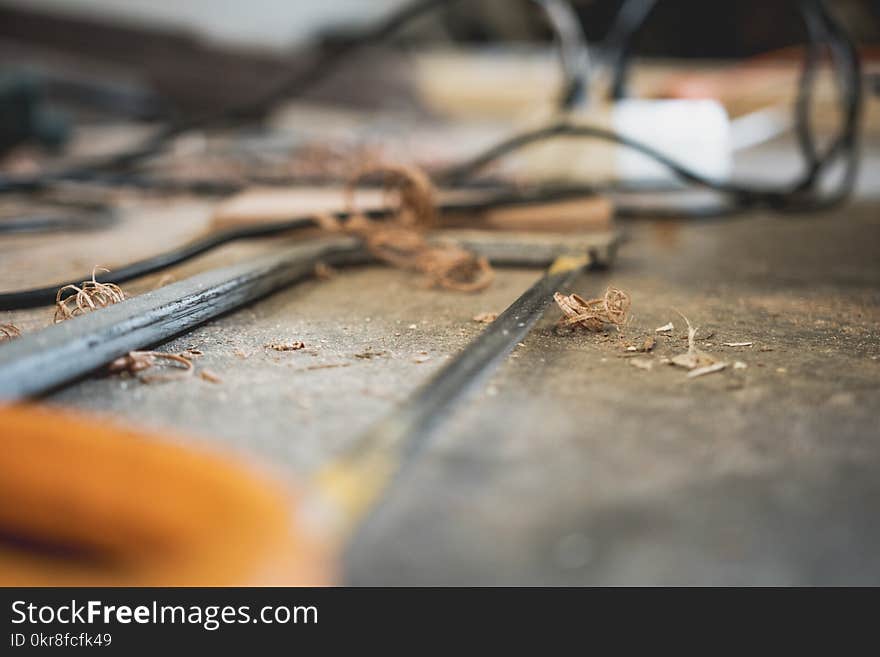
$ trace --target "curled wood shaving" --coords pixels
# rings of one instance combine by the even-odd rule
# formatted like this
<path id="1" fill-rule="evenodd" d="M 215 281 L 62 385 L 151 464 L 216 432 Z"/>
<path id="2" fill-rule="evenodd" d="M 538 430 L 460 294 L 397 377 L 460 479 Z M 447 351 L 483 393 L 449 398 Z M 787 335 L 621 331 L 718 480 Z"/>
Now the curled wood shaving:
<path id="1" fill-rule="evenodd" d="M 626 321 L 627 313 L 631 304 L 630 296 L 626 292 L 609 286 L 602 298 L 586 300 L 576 294 L 564 295 L 558 292 L 554 293 L 554 299 L 564 314 L 558 324 L 562 326 L 572 327 L 577 326 L 593 331 L 600 331 L 610 324 L 620 328 Z"/>
<path id="2" fill-rule="evenodd" d="M 0 342 L 8 341 L 12 340 L 21 336 L 21 332 L 14 324 L 8 323 L 10 324 L 0 324 Z"/>
<path id="3" fill-rule="evenodd" d="M 360 237 L 373 255 L 378 259 L 395 267 L 424 274 L 429 286 L 464 292 L 475 292 L 487 288 L 494 279 L 494 271 L 486 258 L 455 245 L 431 245 L 426 238 L 427 232 L 436 225 L 436 193 L 430 178 L 419 168 L 385 164 L 366 168 L 351 179 L 346 191 L 350 220 L 343 226 L 333 217 L 325 215 L 316 218 L 323 228 L 331 230 L 344 230 Z M 354 201 L 355 190 L 362 181 L 381 176 L 385 194 L 391 204 L 395 209 L 392 217 L 382 224 L 374 222 L 356 209 Z"/>
<path id="4" fill-rule="evenodd" d="M 118 285 L 111 283 L 104 283 L 96 281 L 96 273 L 99 271 L 110 272 L 105 268 L 97 266 L 93 268 L 91 280 L 83 282 L 80 286 L 72 285 L 67 285 L 59 289 L 56 295 L 56 310 L 53 322 L 57 323 L 122 301 L 126 298 L 124 293 Z M 74 292 L 65 296 L 66 291 Z"/>
<path id="5" fill-rule="evenodd" d="M 125 372 L 136 375 L 144 383 L 152 383 L 176 380 L 190 377 L 193 373 L 194 367 L 191 360 L 182 355 L 155 351 L 132 351 L 110 363 L 108 368 L 111 373 L 120 373 Z M 180 371 L 172 373 L 144 375 L 139 373 L 157 366 L 159 360 L 165 360 L 172 366 L 177 367 Z"/>

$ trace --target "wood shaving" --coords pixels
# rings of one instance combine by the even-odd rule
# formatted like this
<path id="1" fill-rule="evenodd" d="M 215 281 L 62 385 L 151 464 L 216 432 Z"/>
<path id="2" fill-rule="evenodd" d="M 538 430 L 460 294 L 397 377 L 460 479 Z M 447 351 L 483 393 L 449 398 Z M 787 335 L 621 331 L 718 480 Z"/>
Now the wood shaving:
<path id="1" fill-rule="evenodd" d="M 222 378 L 211 370 L 207 369 L 202 369 L 199 373 L 200 378 L 210 383 L 219 384 L 223 382 Z"/>
<path id="2" fill-rule="evenodd" d="M 753 342 L 726 342 L 722 344 L 727 347 L 751 347 L 753 344 Z"/>
<path id="3" fill-rule="evenodd" d="M 476 315 L 471 320 L 478 323 L 489 324 L 495 321 L 498 317 L 498 313 L 490 312 L 483 312 Z"/>
<path id="4" fill-rule="evenodd" d="M 657 328 L 655 330 L 656 333 L 660 333 L 671 332 L 674 330 L 674 326 L 672 322 L 670 322 L 665 325 Z"/>
<path id="5" fill-rule="evenodd" d="M 273 343 L 265 345 L 266 348 L 281 352 L 296 351 L 304 349 L 306 345 L 301 341 L 294 341 L 287 343 Z"/>
<path id="6" fill-rule="evenodd" d="M 21 336 L 21 332 L 15 325 L 11 324 L 0 324 L 0 342 L 9 341 L 17 338 Z"/>
<path id="7" fill-rule="evenodd" d="M 105 268 L 97 266 L 93 268 L 91 280 L 83 282 L 80 286 L 72 285 L 67 285 L 58 290 L 56 297 L 56 307 L 54 322 L 58 323 L 75 317 L 125 300 L 125 294 L 118 285 L 111 283 L 104 283 L 96 281 L 96 273 L 99 271 L 110 272 Z M 73 292 L 65 297 L 66 291 Z"/>
<path id="8" fill-rule="evenodd" d="M 698 331 L 698 327 L 693 327 L 687 318 L 683 315 L 681 315 L 688 327 L 688 352 L 674 356 L 669 362 L 673 365 L 691 370 L 709 367 L 716 363 L 716 359 L 712 356 L 696 347 L 695 340 Z"/>
<path id="9" fill-rule="evenodd" d="M 724 370 L 727 366 L 727 363 L 721 362 L 720 362 L 694 369 L 687 374 L 687 379 L 695 378 L 717 372 Z"/>
<path id="10" fill-rule="evenodd" d="M 110 373 L 126 373 L 137 375 L 140 381 L 144 383 L 153 383 L 177 380 L 191 377 L 194 370 L 191 360 L 182 355 L 155 351 L 133 351 L 112 361 L 108 367 Z M 169 365 L 176 367 L 179 371 L 171 373 L 145 375 L 140 373 L 157 366 L 160 360 L 167 361 Z"/>
<path id="11" fill-rule="evenodd" d="M 430 245 L 425 234 L 436 225 L 436 192 L 430 178 L 419 168 L 385 164 L 372 166 L 364 169 L 350 180 L 346 192 L 350 218 L 343 226 L 332 216 L 315 217 L 326 230 L 342 230 L 359 236 L 373 255 L 378 259 L 394 267 L 423 273 L 429 286 L 464 292 L 478 292 L 489 286 L 494 279 L 494 271 L 486 258 L 455 245 Z M 395 208 L 392 216 L 385 222 L 376 223 L 355 209 L 354 193 L 358 185 L 366 179 L 381 177 L 386 196 L 396 196 L 397 203 L 388 203 Z"/>
<path id="12" fill-rule="evenodd" d="M 630 295 L 616 288 L 608 287 L 603 298 L 586 300 L 576 294 L 564 295 L 558 292 L 554 293 L 554 299 L 564 315 L 557 324 L 561 326 L 573 327 L 577 326 L 592 331 L 602 331 L 608 324 L 620 328 L 626 321 L 627 313 L 631 303 Z"/>

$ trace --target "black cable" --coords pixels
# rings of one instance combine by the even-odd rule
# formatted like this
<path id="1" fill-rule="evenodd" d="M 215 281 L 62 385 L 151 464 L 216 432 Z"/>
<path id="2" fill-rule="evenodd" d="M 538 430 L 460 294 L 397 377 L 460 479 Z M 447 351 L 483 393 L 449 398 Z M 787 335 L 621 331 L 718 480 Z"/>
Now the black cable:
<path id="1" fill-rule="evenodd" d="M 533 143 L 563 136 L 598 139 L 615 143 L 642 153 L 668 169 L 682 181 L 729 196 L 736 210 L 763 204 L 783 213 L 825 209 L 845 200 L 854 185 L 858 163 L 857 143 L 861 104 L 861 74 L 859 58 L 854 45 L 836 20 L 819 0 L 802 0 L 800 4 L 810 36 L 810 46 L 801 79 L 801 87 L 796 104 L 796 121 L 799 127 L 799 144 L 808 166 L 803 176 L 793 183 L 780 186 L 744 185 L 715 180 L 689 168 L 647 144 L 604 128 L 562 122 L 515 136 L 496 145 L 470 160 L 443 173 L 439 180 L 448 184 L 455 184 L 471 176 L 490 163 Z M 838 73 L 844 119 L 840 132 L 833 139 L 823 154 L 818 154 L 809 123 L 809 106 L 819 52 L 819 44 L 823 39 L 827 42 Z M 844 175 L 838 189 L 823 197 L 817 190 L 822 175 L 837 159 L 846 157 Z M 646 212 L 657 214 L 653 209 Z"/>
<path id="2" fill-rule="evenodd" d="M 256 99 L 204 116 L 175 122 L 162 129 L 141 144 L 129 150 L 67 167 L 58 171 L 28 177 L 16 178 L 0 176 L 0 193 L 37 191 L 59 181 L 101 182 L 145 187 L 149 185 L 149 178 L 130 178 L 118 173 L 161 152 L 168 141 L 189 131 L 234 124 L 261 115 L 281 101 L 301 96 L 327 77 L 345 60 L 361 49 L 387 40 L 412 21 L 426 13 L 461 0 L 414 0 L 391 14 L 377 25 L 356 38 L 338 43 L 329 51 L 323 54 L 314 65 L 298 73 Z M 557 39 L 563 71 L 565 88 L 560 101 L 562 108 L 568 107 L 587 93 L 588 70 L 582 60 L 589 57 L 585 38 L 579 22 L 572 20 L 573 14 L 566 0 L 532 0 L 544 10 Z M 117 175 L 104 179 L 101 174 L 108 171 L 115 171 Z M 201 191 L 195 185 L 192 191 Z"/>
<path id="3" fill-rule="evenodd" d="M 617 14 L 604 43 L 604 57 L 612 70 L 611 93 L 611 100 L 621 100 L 625 95 L 628 64 L 631 58 L 633 45 L 635 36 L 644 24 L 658 0 L 625 0 Z"/>
<path id="4" fill-rule="evenodd" d="M 345 59 L 353 53 L 367 46 L 384 41 L 412 20 L 441 6 L 459 0 L 414 0 L 391 14 L 388 18 L 355 39 L 340 43 L 320 58 L 315 65 L 299 72 L 258 98 L 205 116 L 176 122 L 164 128 L 135 148 L 57 171 L 26 178 L 0 178 L 0 193 L 15 191 L 34 191 L 61 180 L 87 181 L 103 171 L 124 169 L 158 153 L 170 139 L 195 129 L 204 129 L 237 122 L 261 114 L 281 100 L 300 96 L 324 79 Z"/>
<path id="5" fill-rule="evenodd" d="M 122 283 L 177 265 L 229 243 L 242 240 L 276 236 L 296 230 L 320 225 L 311 215 L 276 223 L 230 229 L 212 234 L 166 252 L 130 264 L 114 270 L 110 274 L 96 275 L 96 281 Z M 535 204 L 584 196 L 592 192 L 587 187 L 561 187 L 551 190 L 500 190 L 477 202 L 464 202 L 441 204 L 437 209 L 442 214 L 476 213 L 504 206 Z M 84 278 L 75 279 L 40 288 L 4 293 L 0 293 L 0 311 L 38 307 L 54 303 L 58 290 L 68 284 L 79 285 Z M 364 212 L 370 219 L 384 219 L 393 212 L 387 208 Z M 345 222 L 349 217 L 349 212 L 340 212 L 333 215 L 339 220 Z"/>
<path id="6" fill-rule="evenodd" d="M 731 200 L 730 205 L 682 211 L 697 216 L 717 216 L 731 211 L 762 204 L 784 212 L 822 209 L 843 201 L 851 191 L 858 168 L 858 129 L 861 112 L 861 70 L 857 51 L 844 30 L 819 0 L 805 0 L 802 5 L 805 12 L 810 12 L 808 27 L 812 40 L 826 39 L 838 72 L 844 121 L 840 131 L 820 156 L 808 128 L 799 145 L 811 164 L 801 181 L 783 187 L 749 186 L 714 180 L 681 164 L 650 146 L 605 129 L 563 122 L 508 139 L 469 161 L 443 173 L 438 177 L 441 182 L 460 183 L 491 162 L 529 144 L 546 139 L 567 136 L 604 139 L 641 152 L 669 169 L 683 181 L 727 195 Z M 275 235 L 297 228 L 313 225 L 312 218 L 299 218 L 280 224 L 235 229 L 201 239 L 167 253 L 143 260 L 113 272 L 113 281 L 122 282 L 169 267 L 235 240 Z M 572 188 L 567 190 L 539 190 L 527 198 L 505 191 L 489 202 L 441 207 L 441 211 L 479 211 L 498 204 L 525 202 L 547 202 L 555 197 L 584 195 L 592 189 Z M 54 300 L 56 291 L 66 282 L 45 288 L 0 294 L 0 310 L 46 305 Z M 815 194 L 814 188 L 821 173 L 839 158 L 846 158 L 843 178 L 835 191 L 824 197 Z M 807 60 L 801 78 L 803 83 L 811 85 L 816 75 L 812 73 L 817 61 Z M 661 215 L 671 212 L 669 208 L 652 209 L 628 208 L 621 213 L 638 212 Z M 802 92 L 799 96 L 797 113 L 808 112 L 810 92 Z M 387 215 L 387 210 L 372 214 L 376 218 Z M 336 216 L 343 221 L 348 215 L 342 213 Z"/>
<path id="7" fill-rule="evenodd" d="M 3 212 L 0 216 L 0 234 L 8 234 L 63 231 L 84 231 L 108 228 L 118 220 L 118 213 L 115 208 L 105 203 L 52 199 L 39 199 L 38 208 L 23 209 L 16 212 Z"/>

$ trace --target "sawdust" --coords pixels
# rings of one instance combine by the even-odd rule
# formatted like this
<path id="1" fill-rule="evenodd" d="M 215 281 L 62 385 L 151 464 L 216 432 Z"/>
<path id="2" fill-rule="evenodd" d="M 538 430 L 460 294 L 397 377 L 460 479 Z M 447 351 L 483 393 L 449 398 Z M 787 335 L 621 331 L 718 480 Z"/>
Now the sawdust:
<path id="1" fill-rule="evenodd" d="M 483 312 L 476 315 L 472 318 L 472 321 L 483 324 L 489 324 L 493 322 L 497 319 L 499 313 L 491 312 Z"/>
<path id="2" fill-rule="evenodd" d="M 304 349 L 306 345 L 301 341 L 294 341 L 287 343 L 272 343 L 265 345 L 266 348 L 281 352 L 298 351 Z"/>
<path id="3" fill-rule="evenodd" d="M 190 378 L 194 371 L 194 366 L 191 360 L 182 355 L 155 351 L 133 351 L 111 362 L 108 367 L 109 373 L 125 373 L 136 376 L 142 383 L 151 383 L 164 382 Z M 150 370 L 159 365 L 160 360 L 179 370 L 172 373 L 150 374 L 142 374 L 146 371 Z"/>
<path id="4" fill-rule="evenodd" d="M 93 268 L 91 280 L 83 282 L 80 286 L 72 285 L 67 285 L 59 289 L 56 295 L 56 307 L 54 322 L 58 323 L 75 317 L 125 300 L 125 294 L 118 285 L 111 283 L 103 283 L 96 281 L 96 271 L 110 272 L 105 268 L 97 266 Z M 64 297 L 65 291 L 71 291 L 75 293 Z"/>
<path id="5" fill-rule="evenodd" d="M 476 292 L 487 288 L 494 279 L 494 271 L 486 258 L 452 244 L 431 245 L 425 236 L 437 224 L 436 192 L 430 178 L 419 168 L 385 164 L 366 168 L 351 179 L 347 187 L 346 193 L 350 219 L 343 226 L 331 216 L 316 217 L 324 229 L 340 230 L 356 235 L 362 239 L 370 252 L 378 259 L 394 267 L 423 274 L 428 286 L 463 292 Z M 395 212 L 386 222 L 374 222 L 356 209 L 354 199 L 356 189 L 366 179 L 381 177 L 385 195 Z"/>
<path id="6" fill-rule="evenodd" d="M 609 325 L 619 328 L 626 323 L 627 313 L 631 304 L 631 297 L 625 292 L 615 288 L 609 287 L 602 298 L 586 300 L 576 294 L 564 295 L 558 292 L 554 293 L 554 299 L 564 315 L 558 322 L 558 326 L 569 327 L 579 327 L 596 332 L 604 330 Z"/>
<path id="7" fill-rule="evenodd" d="M 0 342 L 9 341 L 17 338 L 21 336 L 21 332 L 14 324 L 8 323 L 10 324 L 0 324 Z"/>

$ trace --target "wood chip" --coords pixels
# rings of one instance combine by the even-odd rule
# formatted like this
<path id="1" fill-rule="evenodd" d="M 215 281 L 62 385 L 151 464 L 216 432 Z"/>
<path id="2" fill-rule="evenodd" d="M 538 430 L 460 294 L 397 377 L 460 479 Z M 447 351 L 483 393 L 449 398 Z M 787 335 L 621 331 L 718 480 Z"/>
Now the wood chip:
<path id="1" fill-rule="evenodd" d="M 745 369 L 749 366 L 744 362 L 740 361 L 736 361 L 733 366 L 733 369 L 738 370 Z"/>
<path id="2" fill-rule="evenodd" d="M 698 331 L 698 327 L 693 327 L 686 317 L 682 315 L 688 327 L 688 352 L 674 356 L 670 361 L 672 365 L 696 371 L 702 369 L 713 366 L 716 362 L 715 358 L 709 354 L 700 350 L 696 346 L 695 339 Z"/>
<path id="3" fill-rule="evenodd" d="M 388 355 L 388 351 L 382 350 L 374 351 L 372 347 L 368 347 L 361 352 L 354 354 L 353 357 L 359 359 L 371 359 L 379 357 L 384 357 Z"/>
<path id="4" fill-rule="evenodd" d="M 724 370 L 727 366 L 727 363 L 721 362 L 710 365 L 701 367 L 694 369 L 687 374 L 687 378 L 695 378 Z"/>
<path id="5" fill-rule="evenodd" d="M 672 322 L 670 322 L 665 325 L 657 328 L 655 330 L 656 333 L 661 333 L 670 332 L 674 330 L 674 326 Z"/>
<path id="6" fill-rule="evenodd" d="M 726 342 L 722 345 L 729 347 L 749 347 L 753 345 L 753 342 Z"/>
<path id="7" fill-rule="evenodd" d="M 288 343 L 274 343 L 265 345 L 267 348 L 282 352 L 297 351 L 305 348 L 305 344 L 301 341 L 295 341 Z"/>
<path id="8" fill-rule="evenodd" d="M 475 322 L 485 324 L 489 324 L 493 322 L 497 319 L 499 313 L 489 312 L 483 312 L 474 316 L 472 319 Z"/>
<path id="9" fill-rule="evenodd" d="M 200 378 L 206 381 L 211 383 L 218 384 L 222 383 L 222 378 L 218 375 L 212 371 L 208 369 L 202 369 L 199 373 Z"/>

